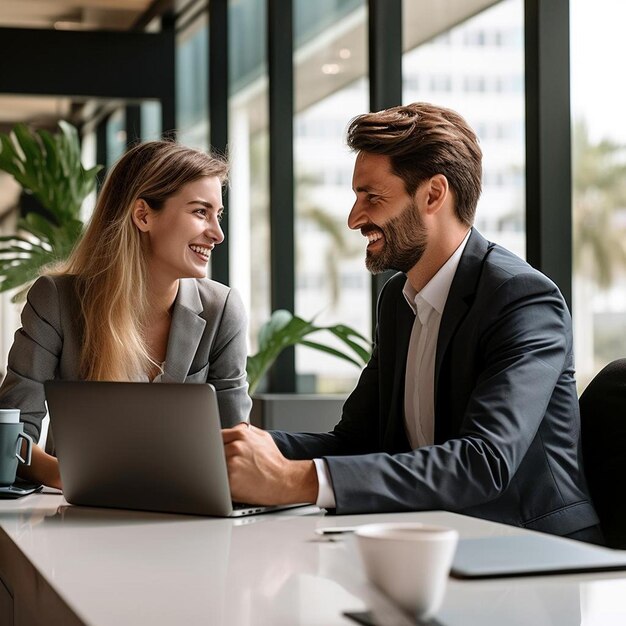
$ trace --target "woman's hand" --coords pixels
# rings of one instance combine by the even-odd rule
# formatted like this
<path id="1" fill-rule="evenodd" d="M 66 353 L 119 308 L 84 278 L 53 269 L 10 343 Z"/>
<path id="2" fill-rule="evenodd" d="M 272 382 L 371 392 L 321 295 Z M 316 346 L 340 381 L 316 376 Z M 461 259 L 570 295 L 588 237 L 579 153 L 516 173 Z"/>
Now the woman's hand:
<path id="1" fill-rule="evenodd" d="M 21 464 L 18 467 L 18 473 L 19 477 L 30 482 L 42 484 L 53 488 L 62 489 L 59 467 L 57 458 L 44 452 L 39 446 L 33 445 L 32 451 L 31 464 L 28 466 Z M 25 454 L 24 448 L 21 454 Z"/>

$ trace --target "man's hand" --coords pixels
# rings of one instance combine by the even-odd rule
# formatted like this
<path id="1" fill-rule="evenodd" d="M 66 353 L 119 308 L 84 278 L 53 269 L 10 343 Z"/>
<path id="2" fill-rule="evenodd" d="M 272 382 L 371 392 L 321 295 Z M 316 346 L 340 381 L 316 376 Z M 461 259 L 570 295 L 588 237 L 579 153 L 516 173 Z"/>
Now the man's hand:
<path id="1" fill-rule="evenodd" d="M 317 475 L 313 461 L 290 461 L 283 456 L 268 433 L 255 427 L 241 424 L 233 428 L 222 430 L 231 494 L 233 501 L 264 505 L 286 504 L 308 502 L 315 503 L 318 491 Z"/>

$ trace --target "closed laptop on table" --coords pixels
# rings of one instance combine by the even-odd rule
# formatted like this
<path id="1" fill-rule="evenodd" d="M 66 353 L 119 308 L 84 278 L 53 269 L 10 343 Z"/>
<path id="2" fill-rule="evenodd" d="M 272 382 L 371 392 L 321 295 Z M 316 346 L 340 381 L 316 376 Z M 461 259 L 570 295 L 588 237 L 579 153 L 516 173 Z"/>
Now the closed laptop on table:
<path id="1" fill-rule="evenodd" d="M 67 381 L 47 381 L 44 386 L 56 447 L 65 499 L 73 504 L 216 516 L 238 516 L 290 507 L 232 507 L 215 389 L 210 384 L 141 383 Z"/>
<path id="2" fill-rule="evenodd" d="M 619 551 L 556 536 L 539 533 L 530 533 L 526 535 L 508 535 L 470 539 L 462 539 L 458 544 L 451 570 L 451 575 L 458 578 L 493 578 L 513 576 L 528 576 L 622 570 L 626 570 L 626 551 Z"/>

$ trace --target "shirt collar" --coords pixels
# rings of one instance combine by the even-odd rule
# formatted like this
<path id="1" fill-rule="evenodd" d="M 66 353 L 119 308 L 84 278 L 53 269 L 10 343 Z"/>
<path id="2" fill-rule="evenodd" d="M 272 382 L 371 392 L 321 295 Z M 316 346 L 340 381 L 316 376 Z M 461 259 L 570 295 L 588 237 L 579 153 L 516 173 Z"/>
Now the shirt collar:
<path id="1" fill-rule="evenodd" d="M 417 293 L 407 278 L 403 290 L 404 297 L 415 315 L 418 311 L 423 308 L 424 301 L 430 308 L 434 309 L 441 315 L 443 312 L 450 288 L 471 231 L 470 229 L 461 243 L 445 263 L 424 287 Z M 420 313 L 420 321 L 424 321 Z"/>

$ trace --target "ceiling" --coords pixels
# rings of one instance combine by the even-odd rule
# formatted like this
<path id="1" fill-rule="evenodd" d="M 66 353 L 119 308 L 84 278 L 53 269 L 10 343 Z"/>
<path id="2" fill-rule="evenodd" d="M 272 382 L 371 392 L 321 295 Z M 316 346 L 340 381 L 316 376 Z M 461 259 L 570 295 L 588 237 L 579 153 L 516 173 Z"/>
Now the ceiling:
<path id="1" fill-rule="evenodd" d="M 129 30 L 146 26 L 151 19 L 169 10 L 179 14 L 192 8 L 195 3 L 207 4 L 198 0 L 0 0 L 0 27 L 87 30 Z M 296 109 L 301 110 L 358 77 L 363 75 L 367 63 L 366 34 L 366 11 L 362 9 L 311 44 L 303 47 L 296 55 L 297 102 Z M 404 3 L 403 34 L 404 49 L 410 49 L 499 0 L 412 0 Z M 73 106 L 69 98 L 34 97 L 0 95 L 0 131 L 5 131 L 18 122 L 28 122 L 40 126 L 53 126 L 59 118 L 74 120 L 81 105 Z M 262 78 L 240 95 L 252 111 L 251 118 L 266 117 L 265 108 L 258 103 L 263 99 L 255 96 L 256 91 L 261 95 L 266 86 Z M 353 51 L 350 61 L 341 63 L 342 71 L 332 79 L 320 80 L 320 69 L 330 65 L 337 66 L 335 38 Z"/>
<path id="2" fill-rule="evenodd" d="M 141 23 L 144 16 L 149 15 L 150 11 L 160 8 L 164 11 L 174 5 L 172 1 L 154 0 L 0 0 L 0 28 L 25 28 L 67 30 L 131 30 Z M 0 131 L 6 131 L 19 122 L 28 122 L 38 126 L 54 126 L 58 118 L 70 119 L 76 109 L 68 98 L 41 97 L 7 95 L 0 95 Z"/>
<path id="3" fill-rule="evenodd" d="M 36 28 L 77 29 L 87 29 L 126 30 L 131 28 L 135 22 L 152 4 L 152 0 L 3 0 L 0 4 L 0 27 Z"/>

